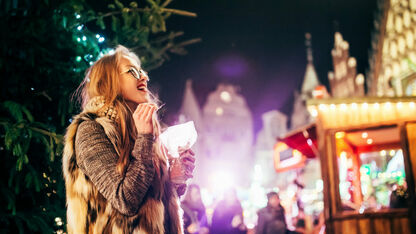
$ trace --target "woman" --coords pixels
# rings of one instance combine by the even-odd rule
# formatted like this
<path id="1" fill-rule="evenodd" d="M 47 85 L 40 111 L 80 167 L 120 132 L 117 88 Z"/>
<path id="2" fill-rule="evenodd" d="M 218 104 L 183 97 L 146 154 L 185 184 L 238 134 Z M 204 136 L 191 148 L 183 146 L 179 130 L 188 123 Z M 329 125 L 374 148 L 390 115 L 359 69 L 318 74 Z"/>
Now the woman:
<path id="1" fill-rule="evenodd" d="M 201 198 L 201 194 L 199 186 L 195 184 L 191 184 L 188 188 L 184 199 L 181 204 L 181 206 L 184 212 L 183 220 L 184 222 L 184 230 L 186 234 L 191 233 L 197 233 L 201 234 L 209 232 L 205 207 L 203 203 Z"/>
<path id="2" fill-rule="evenodd" d="M 141 68 L 139 57 L 120 45 L 112 55 L 105 55 L 89 68 L 87 75 L 80 87 L 83 111 L 75 117 L 66 132 L 63 160 L 63 169 L 66 187 L 68 233 L 183 233 L 179 212 L 178 194 L 183 195 L 185 181 L 193 175 L 194 159 L 192 150 L 182 152 L 179 158 L 169 160 L 159 141 L 160 127 L 156 116 L 157 106 L 147 88 L 148 76 Z"/>
<path id="3" fill-rule="evenodd" d="M 221 233 L 238 234 L 247 233 L 247 229 L 244 223 L 243 210 L 240 202 L 238 199 L 236 191 L 234 188 L 228 188 L 224 193 L 224 199 L 218 202 L 214 210 L 210 232 L 212 234 L 223 234 Z"/>

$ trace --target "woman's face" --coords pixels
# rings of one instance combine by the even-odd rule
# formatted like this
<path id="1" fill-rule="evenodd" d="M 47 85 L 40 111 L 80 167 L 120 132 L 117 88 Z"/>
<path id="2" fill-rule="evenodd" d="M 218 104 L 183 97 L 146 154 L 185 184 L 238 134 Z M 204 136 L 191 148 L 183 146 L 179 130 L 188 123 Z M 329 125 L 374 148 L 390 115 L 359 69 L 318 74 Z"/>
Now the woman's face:
<path id="1" fill-rule="evenodd" d="M 149 101 L 149 92 L 147 88 L 147 84 L 148 80 L 147 75 L 145 75 L 141 72 L 141 68 L 139 64 L 135 60 L 130 58 L 127 56 L 123 56 L 121 60 L 120 67 L 119 66 L 121 92 L 123 97 L 129 104 L 133 104 L 138 105 L 136 104 L 144 103 Z"/>

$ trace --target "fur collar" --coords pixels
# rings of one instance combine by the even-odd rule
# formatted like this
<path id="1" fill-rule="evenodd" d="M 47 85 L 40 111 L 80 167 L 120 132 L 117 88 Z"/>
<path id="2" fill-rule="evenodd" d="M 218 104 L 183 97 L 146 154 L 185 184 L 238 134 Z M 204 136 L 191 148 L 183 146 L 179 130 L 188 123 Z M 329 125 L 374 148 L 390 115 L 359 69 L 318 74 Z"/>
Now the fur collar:
<path id="1" fill-rule="evenodd" d="M 102 117 L 106 117 L 114 121 L 118 119 L 118 114 L 114 106 L 115 105 L 109 105 L 105 106 L 105 100 L 104 96 L 97 96 L 91 99 L 90 99 L 84 108 L 83 112 L 95 113 L 99 116 Z"/>

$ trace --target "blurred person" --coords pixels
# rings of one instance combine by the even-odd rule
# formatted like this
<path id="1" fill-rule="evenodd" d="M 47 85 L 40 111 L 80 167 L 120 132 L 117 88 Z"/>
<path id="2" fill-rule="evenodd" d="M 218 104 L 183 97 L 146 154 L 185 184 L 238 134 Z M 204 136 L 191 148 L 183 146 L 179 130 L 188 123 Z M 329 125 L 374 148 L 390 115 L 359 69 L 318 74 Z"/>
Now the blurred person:
<path id="1" fill-rule="evenodd" d="M 65 146 L 63 156 L 63 170 L 65 181 L 67 205 L 67 233 L 150 233 L 183 233 L 178 196 L 184 193 L 186 180 L 192 177 L 195 159 L 192 150 L 183 151 L 179 158 L 172 158 L 162 146 L 159 140 L 160 128 L 156 113 L 158 108 L 156 101 L 147 88 L 148 76 L 142 69 L 139 57 L 122 46 L 118 46 L 113 54 L 104 56 L 94 63 L 87 71 L 87 75 L 75 94 L 82 102 L 82 112 L 74 117 L 65 135 Z"/>
<path id="2" fill-rule="evenodd" d="M 285 213 L 284 209 L 280 203 L 280 199 L 278 193 L 274 192 L 267 193 L 268 202 L 266 207 L 263 208 L 258 211 L 258 222 L 256 228 L 256 234 L 285 234 L 287 231 L 287 226 L 285 217 Z"/>
<path id="3" fill-rule="evenodd" d="M 240 202 L 237 197 L 236 190 L 232 188 L 225 190 L 223 200 L 219 201 L 214 210 L 210 232 L 212 234 L 224 234 L 222 233 L 237 234 L 246 233 L 247 229 L 244 223 L 243 214 L 243 210 Z"/>
<path id="4" fill-rule="evenodd" d="M 402 185 L 395 184 L 393 187 L 393 191 L 391 192 L 390 197 L 389 207 L 392 208 L 405 208 L 409 206 L 409 194 L 407 190 L 406 184 Z"/>
<path id="5" fill-rule="evenodd" d="M 189 185 L 185 195 L 184 199 L 181 204 L 182 209 L 184 213 L 183 219 L 184 225 L 184 230 L 186 234 L 196 233 L 200 234 L 204 234 L 209 232 L 205 207 L 201 198 L 201 194 L 199 186 L 195 184 Z"/>
<path id="6" fill-rule="evenodd" d="M 322 211 L 319 215 L 319 217 L 315 218 L 313 225 L 314 225 L 312 233 L 315 234 L 321 234 L 325 233 L 325 219 L 324 214 Z"/>

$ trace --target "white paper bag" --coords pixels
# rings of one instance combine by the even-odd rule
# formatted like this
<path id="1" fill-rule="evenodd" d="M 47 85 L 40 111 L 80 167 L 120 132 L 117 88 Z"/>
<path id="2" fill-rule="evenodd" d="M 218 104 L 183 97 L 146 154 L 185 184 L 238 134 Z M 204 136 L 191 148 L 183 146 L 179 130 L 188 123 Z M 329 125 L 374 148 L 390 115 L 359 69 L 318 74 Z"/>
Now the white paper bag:
<path id="1" fill-rule="evenodd" d="M 167 149 L 169 154 L 175 157 L 179 157 L 179 148 L 186 150 L 191 148 L 195 143 L 197 139 L 197 133 L 193 121 L 190 121 L 183 124 L 175 125 L 167 128 L 159 137 L 162 143 Z"/>

